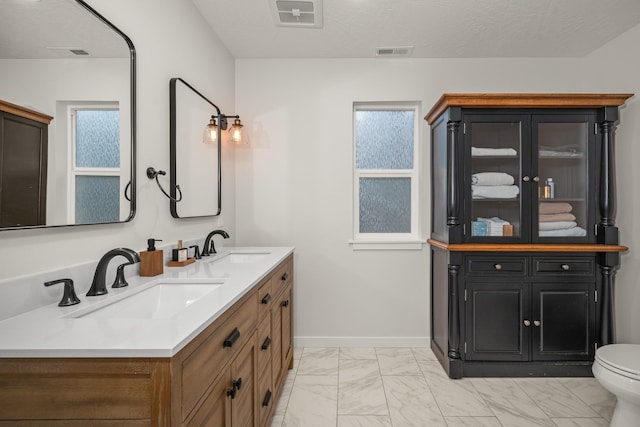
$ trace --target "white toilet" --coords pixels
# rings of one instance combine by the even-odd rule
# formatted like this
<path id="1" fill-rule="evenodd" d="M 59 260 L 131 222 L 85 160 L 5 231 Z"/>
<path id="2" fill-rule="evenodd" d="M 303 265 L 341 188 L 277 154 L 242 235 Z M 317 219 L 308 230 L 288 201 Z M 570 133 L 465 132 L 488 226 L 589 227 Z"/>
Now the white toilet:
<path id="1" fill-rule="evenodd" d="M 602 386 L 617 397 L 617 402 L 610 427 L 640 427 L 640 345 L 632 344 L 613 344 L 601 347 L 597 349 L 592 369 L 594 376 Z"/>

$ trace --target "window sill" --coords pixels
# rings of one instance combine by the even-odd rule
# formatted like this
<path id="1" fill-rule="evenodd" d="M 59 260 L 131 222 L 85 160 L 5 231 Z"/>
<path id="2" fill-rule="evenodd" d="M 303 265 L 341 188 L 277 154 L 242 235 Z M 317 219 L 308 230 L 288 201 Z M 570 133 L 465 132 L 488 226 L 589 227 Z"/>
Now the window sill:
<path id="1" fill-rule="evenodd" d="M 349 244 L 351 245 L 353 250 L 421 250 L 426 241 L 420 240 L 409 240 L 387 241 L 381 240 L 377 241 L 369 240 L 349 240 Z"/>

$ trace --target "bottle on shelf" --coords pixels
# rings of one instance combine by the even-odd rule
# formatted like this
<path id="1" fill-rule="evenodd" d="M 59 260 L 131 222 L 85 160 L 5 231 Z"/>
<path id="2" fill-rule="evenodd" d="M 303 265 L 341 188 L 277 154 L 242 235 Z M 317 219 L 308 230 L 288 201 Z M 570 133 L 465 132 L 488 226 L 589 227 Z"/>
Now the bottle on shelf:
<path id="1" fill-rule="evenodd" d="M 555 196 L 555 184 L 553 180 L 553 178 L 549 178 L 545 181 L 544 192 L 544 198 L 548 199 L 550 198 L 554 198 Z"/>

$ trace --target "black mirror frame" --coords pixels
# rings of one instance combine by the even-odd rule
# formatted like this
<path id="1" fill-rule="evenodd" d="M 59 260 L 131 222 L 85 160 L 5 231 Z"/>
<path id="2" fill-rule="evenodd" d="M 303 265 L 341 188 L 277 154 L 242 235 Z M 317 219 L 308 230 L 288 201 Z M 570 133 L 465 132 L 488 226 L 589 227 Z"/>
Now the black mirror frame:
<path id="1" fill-rule="evenodd" d="M 178 188 L 177 177 L 177 101 L 176 85 L 178 81 L 185 85 L 215 109 L 217 117 L 221 117 L 221 111 L 216 105 L 193 87 L 182 78 L 171 78 L 170 81 L 170 197 L 170 210 L 172 217 L 180 219 L 187 218 L 200 218 L 216 216 L 220 215 L 221 211 L 222 191 L 222 149 L 221 126 L 217 127 L 218 137 L 218 158 L 217 185 L 218 207 L 217 212 L 213 214 L 192 216 L 185 217 L 178 214 L 177 209 L 178 202 L 176 200 L 178 196 L 176 189 Z"/>

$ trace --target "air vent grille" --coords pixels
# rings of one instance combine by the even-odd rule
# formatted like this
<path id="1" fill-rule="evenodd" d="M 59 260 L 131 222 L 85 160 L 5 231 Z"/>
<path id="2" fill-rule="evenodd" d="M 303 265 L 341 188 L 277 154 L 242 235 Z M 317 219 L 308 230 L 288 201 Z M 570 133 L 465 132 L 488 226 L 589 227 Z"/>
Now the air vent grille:
<path id="1" fill-rule="evenodd" d="M 399 47 L 381 47 L 376 49 L 376 57 L 408 57 L 412 55 L 414 48 L 413 46 L 401 46 Z"/>
<path id="2" fill-rule="evenodd" d="M 321 28 L 323 24 L 322 15 L 322 0 L 271 0 L 271 7 L 276 25 L 281 26 L 288 26 L 314 28 Z"/>

